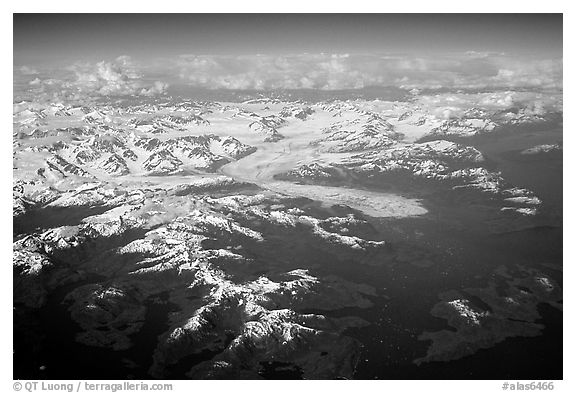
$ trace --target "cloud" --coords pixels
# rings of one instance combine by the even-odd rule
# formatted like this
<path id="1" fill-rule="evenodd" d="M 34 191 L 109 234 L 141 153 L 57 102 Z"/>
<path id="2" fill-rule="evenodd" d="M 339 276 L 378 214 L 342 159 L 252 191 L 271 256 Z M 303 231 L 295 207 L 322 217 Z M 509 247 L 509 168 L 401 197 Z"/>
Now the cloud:
<path id="1" fill-rule="evenodd" d="M 425 108 L 429 108 L 432 114 L 441 119 L 459 117 L 464 114 L 467 110 L 474 108 L 480 108 L 490 111 L 497 111 L 520 110 L 527 114 L 543 115 L 549 113 L 556 113 L 563 112 L 563 98 L 561 92 L 538 92 L 499 91 L 495 92 L 466 94 L 468 93 L 451 93 L 431 95 L 424 95 L 417 97 L 416 103 Z"/>
<path id="2" fill-rule="evenodd" d="M 67 68 L 74 73 L 76 79 L 68 83 L 68 86 L 77 88 L 81 93 L 93 93 L 105 96 L 134 95 L 152 95 L 165 94 L 168 84 L 158 81 L 155 82 L 150 86 L 144 83 L 142 75 L 129 56 L 121 56 L 111 62 L 102 61 L 95 64 L 87 63 L 77 63 Z"/>
<path id="3" fill-rule="evenodd" d="M 36 70 L 36 69 L 29 66 L 24 65 L 20 67 L 19 66 L 18 71 L 23 75 L 36 75 L 40 73 Z"/>
<path id="4" fill-rule="evenodd" d="M 38 74 L 33 80 L 30 76 L 20 79 L 20 83 L 15 83 L 15 97 L 22 99 L 29 99 L 49 101 L 66 101 L 89 102 L 100 97 L 151 96 L 166 94 L 169 85 L 165 82 L 148 77 L 142 72 L 143 66 L 134 62 L 127 56 L 121 56 L 111 61 L 102 61 L 94 63 L 84 62 L 77 62 L 69 66 L 43 70 L 42 74 Z"/>
<path id="5" fill-rule="evenodd" d="M 155 96 L 167 93 L 169 85 L 183 85 L 212 89 L 246 90 L 309 89 L 329 91 L 355 89 L 370 87 L 395 87 L 412 91 L 415 97 L 446 92 L 526 91 L 539 92 L 549 91 L 562 92 L 563 74 L 562 59 L 541 59 L 486 52 L 468 52 L 458 54 L 431 56 L 399 55 L 378 55 L 310 53 L 287 55 L 243 55 L 239 56 L 205 55 L 184 55 L 167 58 L 150 58 L 144 63 L 137 63 L 127 56 L 122 56 L 110 61 L 101 61 L 96 63 L 78 62 L 68 67 L 49 70 L 43 68 L 41 74 L 30 74 L 37 71 L 26 65 L 16 69 L 15 76 L 19 81 L 17 88 L 22 90 L 25 96 L 78 99 L 120 96 Z M 487 105 L 508 106 L 517 104 L 520 96 L 497 95 L 496 97 L 483 97 Z M 459 103 L 445 102 L 441 113 L 458 113 Z M 463 98 L 451 94 L 456 101 Z M 542 105 L 548 105 L 545 99 Z"/>
<path id="6" fill-rule="evenodd" d="M 147 88 L 142 88 L 139 93 L 139 95 L 148 96 L 153 96 L 157 95 L 164 94 L 169 86 L 168 84 L 160 81 L 155 81 L 153 85 L 151 87 Z"/>
<path id="7" fill-rule="evenodd" d="M 371 86 L 391 86 L 413 89 L 465 88 L 476 89 L 489 87 L 504 88 L 528 87 L 533 88 L 562 88 L 562 59 L 547 60 L 519 58 L 497 53 L 481 52 L 469 52 L 457 55 L 431 57 L 335 54 L 308 54 L 277 56 L 265 55 L 235 56 L 184 55 L 167 62 L 171 71 L 189 85 L 215 89 L 250 89 L 259 90 L 282 89 L 320 89 L 325 90 L 356 89 Z"/>

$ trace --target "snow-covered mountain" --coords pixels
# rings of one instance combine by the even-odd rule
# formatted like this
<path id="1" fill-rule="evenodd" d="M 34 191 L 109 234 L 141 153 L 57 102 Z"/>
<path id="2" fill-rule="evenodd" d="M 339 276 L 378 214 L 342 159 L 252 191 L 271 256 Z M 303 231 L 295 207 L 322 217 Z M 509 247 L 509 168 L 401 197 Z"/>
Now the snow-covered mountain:
<path id="1" fill-rule="evenodd" d="M 385 289 L 346 279 L 346 272 L 358 270 L 359 265 L 375 267 L 400 263 L 398 243 L 391 243 L 381 228 L 389 221 L 408 217 L 428 220 L 436 206 L 431 198 L 442 193 L 459 209 L 474 212 L 504 226 L 528 225 L 539 217 L 542 201 L 537 193 L 510 182 L 477 148 L 466 143 L 466 137 L 497 133 L 504 126 L 547 121 L 548 115 L 523 110 L 509 111 L 474 106 L 451 115 L 418 101 L 397 102 L 349 100 L 311 103 L 262 98 L 238 103 L 199 102 L 179 99 L 154 100 L 148 103 L 91 105 L 19 103 L 13 119 L 14 304 L 28 312 L 52 306 L 50 294 L 57 289 L 67 288 L 59 304 L 76 327 L 74 339 L 79 344 L 122 352 L 138 344 L 138 334 L 146 329 L 148 311 L 161 304 L 166 320 L 154 337 L 145 375 L 169 379 L 178 367 L 189 378 L 261 378 L 269 368 L 294 373 L 304 378 L 353 378 L 363 352 L 362 345 L 353 333 L 372 324 L 350 309 L 382 309 Z M 485 319 L 464 298 L 446 299 L 436 312 L 452 321 L 454 317 Z M 434 344 L 422 362 L 444 356 L 441 341 L 431 334 Z M 540 145 L 522 151 L 523 156 L 561 150 L 559 146 Z M 343 270 L 330 275 L 321 267 L 328 263 Z"/>

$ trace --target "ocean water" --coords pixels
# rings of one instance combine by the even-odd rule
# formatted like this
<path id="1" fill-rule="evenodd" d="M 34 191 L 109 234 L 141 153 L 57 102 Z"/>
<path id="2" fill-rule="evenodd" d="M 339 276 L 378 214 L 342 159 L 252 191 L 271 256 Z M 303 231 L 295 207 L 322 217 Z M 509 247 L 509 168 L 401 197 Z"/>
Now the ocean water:
<path id="1" fill-rule="evenodd" d="M 471 356 L 447 362 L 433 362 L 415 366 L 411 360 L 424 356 L 428 343 L 414 340 L 423 331 L 451 330 L 445 321 L 426 314 L 439 299 L 437 295 L 447 290 L 486 286 L 497 267 L 519 265 L 533 267 L 543 272 L 562 286 L 563 229 L 562 224 L 562 154 L 520 155 L 521 151 L 536 145 L 562 142 L 562 128 L 553 127 L 543 129 L 531 128 L 524 130 L 516 128 L 501 133 L 472 139 L 469 143 L 478 148 L 488 160 L 491 167 L 500 171 L 505 179 L 516 186 L 531 189 L 542 201 L 539 217 L 529 224 L 492 226 L 492 222 L 485 222 L 483 211 L 470 206 L 464 211 L 430 203 L 425 206 L 431 210 L 430 216 L 423 218 L 382 221 L 374 226 L 390 240 L 395 232 L 397 249 L 405 248 L 412 251 L 413 261 L 398 262 L 376 269 L 363 268 L 362 282 L 386 287 L 389 300 L 383 303 L 379 300 L 376 308 L 381 308 L 380 314 L 371 326 L 357 330 L 352 335 L 364 343 L 363 354 L 355 376 L 359 379 L 562 379 L 562 312 L 545 304 L 538 307 L 542 318 L 536 322 L 546 326 L 540 336 L 529 338 L 521 337 L 509 338 L 491 348 L 480 350 Z M 369 320 L 376 310 L 365 310 L 365 318 Z M 418 259 L 423 259 L 427 262 L 418 264 Z M 352 274 L 355 270 L 351 269 L 344 274 Z"/>

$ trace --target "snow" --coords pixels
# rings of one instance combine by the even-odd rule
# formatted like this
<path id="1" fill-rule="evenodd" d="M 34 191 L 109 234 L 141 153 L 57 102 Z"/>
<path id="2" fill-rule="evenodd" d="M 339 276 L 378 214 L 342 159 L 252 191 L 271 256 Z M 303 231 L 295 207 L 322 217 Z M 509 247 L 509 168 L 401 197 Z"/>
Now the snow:
<path id="1" fill-rule="evenodd" d="M 325 206 L 345 205 L 374 217 L 402 217 L 422 215 L 428 213 L 419 200 L 395 194 L 324 185 L 308 185 L 276 180 L 273 176 L 306 166 L 320 168 L 340 163 L 357 161 L 363 170 L 389 170 L 410 167 L 415 176 L 438 180 L 457 179 L 467 183 L 455 187 L 471 187 L 492 192 L 501 192 L 501 178 L 481 167 L 461 169 L 452 172 L 441 162 L 424 156 L 434 154 L 451 159 L 473 160 L 479 164 L 484 160 L 480 152 L 443 140 L 421 143 L 413 143 L 444 125 L 462 125 L 466 130 L 491 129 L 490 112 L 466 112 L 471 118 L 445 120 L 433 103 L 427 107 L 425 102 L 345 101 L 308 105 L 301 103 L 288 103 L 277 100 L 254 100 L 242 103 L 170 103 L 158 105 L 145 104 L 135 108 L 115 109 L 112 105 L 79 109 L 57 105 L 45 107 L 23 103 L 18 105 L 19 112 L 14 114 L 15 124 L 30 132 L 25 119 L 34 118 L 42 122 L 36 128 L 43 132 L 58 128 L 85 127 L 96 135 L 67 138 L 66 134 L 35 139 L 19 138 L 14 159 L 18 178 L 50 185 L 58 190 L 73 189 L 84 182 L 72 175 L 71 171 L 85 171 L 85 177 L 121 187 L 158 186 L 167 189 L 197 182 L 211 182 L 216 187 L 220 175 L 233 181 L 255 184 L 270 193 L 290 197 L 304 197 L 319 201 Z M 510 195 L 506 202 L 536 205 L 539 200 L 528 192 L 521 195 Z M 135 127 L 139 122 L 159 125 L 164 133 L 154 134 L 144 126 Z M 57 166 L 44 171 L 43 178 L 36 174 L 36 170 L 43 167 L 48 158 Z M 41 145 L 55 142 L 64 143 L 60 149 Z M 77 156 L 80 147 L 88 150 L 81 161 Z M 283 137 L 271 143 L 269 136 L 278 133 Z M 79 195 L 67 204 L 81 203 Z M 57 160 L 54 152 L 61 153 L 63 161 Z M 64 110 L 69 116 L 55 116 Z M 398 154 L 401 158 L 391 159 L 390 154 Z M 523 214 L 532 214 L 527 210 L 516 210 Z M 56 204 L 65 205 L 63 198 Z M 153 141 L 152 146 L 146 145 L 147 141 Z"/>

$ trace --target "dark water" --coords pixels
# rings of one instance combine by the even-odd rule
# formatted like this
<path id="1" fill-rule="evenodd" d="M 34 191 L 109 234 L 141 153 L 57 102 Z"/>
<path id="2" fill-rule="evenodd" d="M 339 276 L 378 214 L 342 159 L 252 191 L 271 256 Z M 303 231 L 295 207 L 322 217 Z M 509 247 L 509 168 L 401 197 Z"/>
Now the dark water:
<path id="1" fill-rule="evenodd" d="M 476 140 L 474 144 L 485 156 L 489 160 L 501 171 L 504 178 L 517 186 L 528 188 L 543 200 L 544 214 L 551 215 L 561 223 L 562 217 L 563 165 L 563 156 L 562 152 L 543 153 L 531 155 L 524 155 L 520 152 L 534 146 L 544 144 L 553 144 L 562 141 L 562 128 L 554 127 L 547 129 L 529 129 L 524 132 L 514 129 L 504 133 L 501 137 L 489 136 Z"/>
<path id="2" fill-rule="evenodd" d="M 14 218 L 13 223 L 13 231 L 15 238 L 19 235 L 61 226 L 72 226 L 81 224 L 83 219 L 90 216 L 102 214 L 114 207 L 112 206 L 104 206 L 86 207 L 82 206 L 60 207 L 51 207 L 49 206 L 38 209 L 33 209 L 18 217 Z"/>
<path id="3" fill-rule="evenodd" d="M 545 304 L 539 305 L 540 321 L 546 327 L 540 336 L 529 338 L 521 337 L 509 338 L 494 346 L 458 360 L 414 365 L 413 360 L 424 356 L 430 343 L 416 339 L 424 331 L 452 330 L 443 319 L 433 317 L 429 312 L 439 300 L 439 294 L 449 290 L 486 287 L 499 266 L 529 266 L 545 273 L 562 286 L 563 231 L 562 226 L 562 154 L 528 156 L 520 154 L 522 150 L 541 144 L 550 144 L 562 141 L 562 130 L 558 128 L 520 130 L 516 128 L 497 137 L 489 136 L 468 141 L 482 152 L 492 170 L 501 171 L 503 177 L 512 185 L 532 190 L 542 201 L 538 217 L 515 222 L 494 222 L 484 208 L 463 203 L 466 199 L 443 200 L 441 195 L 425 202 L 430 213 L 424 217 L 395 220 L 371 220 L 379 235 L 390 243 L 389 255 L 376 255 L 369 265 L 361 264 L 356 260 L 340 261 L 316 259 L 321 264 L 312 271 L 320 275 L 335 274 L 351 281 L 368 284 L 376 288 L 382 296 L 369 298 L 375 306 L 364 310 L 349 308 L 335 311 L 305 310 L 338 317 L 355 315 L 372 323 L 369 327 L 348 330 L 347 334 L 359 340 L 363 348 L 355 379 L 562 379 L 562 312 Z"/>
<path id="4" fill-rule="evenodd" d="M 78 247 L 55 253 L 52 259 L 56 267 L 52 273 L 53 277 L 63 277 L 49 293 L 45 305 L 37 310 L 18 304 L 14 304 L 14 378 L 23 379 L 109 379 L 146 378 L 152 361 L 152 354 L 157 345 L 158 336 L 168 329 L 168 314 L 176 309 L 167 300 L 168 292 L 158 294 L 145 300 L 146 311 L 143 327 L 130 337 L 135 346 L 123 351 L 113 351 L 109 349 L 83 345 L 75 341 L 75 336 L 83 330 L 72 320 L 69 310 L 70 304 L 65 301 L 65 296 L 75 289 L 88 284 L 115 284 L 109 277 L 111 272 L 121 269 L 124 265 L 141 259 L 140 255 L 129 255 L 111 259 L 107 259 L 115 249 L 144 236 L 146 230 L 128 230 L 123 235 L 106 238 L 90 239 Z M 101 261 L 102 271 L 97 273 L 96 269 L 84 270 L 84 264 L 94 261 Z M 90 208 L 86 211 L 80 215 L 94 214 Z"/>
<path id="5" fill-rule="evenodd" d="M 431 316 L 428 312 L 438 300 L 437 295 L 445 290 L 485 286 L 495 268 L 501 265 L 512 266 L 516 264 L 534 267 L 548 275 L 562 286 L 562 154 L 528 156 L 519 154 L 522 150 L 541 144 L 555 143 L 562 140 L 562 129 L 555 128 L 504 133 L 498 137 L 476 138 L 470 142 L 482 151 L 491 166 L 502 172 L 503 177 L 515 186 L 529 188 L 542 200 L 540 217 L 534 220 L 533 225 L 524 229 L 511 228 L 501 233 L 490 233 L 482 223 L 482 213 L 469 210 L 465 215 L 454 214 L 459 210 L 430 205 L 431 213 L 428 218 L 382 222 L 378 228 L 382 233 L 397 234 L 396 246 L 422 250 L 414 259 L 428 259 L 424 267 L 409 263 L 388 265 L 386 269 L 364 269 L 360 282 L 385 285 L 389 301 L 375 300 L 375 310 L 366 310 L 364 317 L 369 320 L 380 309 L 378 321 L 373 325 L 350 333 L 364 343 L 364 352 L 355 377 L 359 379 L 505 379 L 562 379 L 562 312 L 544 304 L 539 307 L 541 318 L 538 322 L 546 326 L 541 336 L 530 338 L 509 338 L 491 348 L 481 350 L 473 355 L 455 361 L 427 363 L 416 367 L 411 360 L 425 355 L 428 343 L 414 340 L 424 330 L 435 331 L 449 328 L 445 321 Z M 353 269 L 341 274 L 353 275 Z"/>
<path id="6" fill-rule="evenodd" d="M 177 310 L 174 306 L 167 302 L 168 294 L 164 293 L 145 302 L 146 310 L 144 325 L 131 338 L 134 345 L 128 350 L 116 351 L 84 345 L 75 341 L 75 335 L 83 330 L 70 318 L 67 306 L 62 303 L 66 295 L 74 288 L 89 283 L 102 282 L 101 278 L 95 277 L 89 280 L 61 287 L 50 295 L 46 306 L 38 311 L 17 309 L 14 317 L 19 319 L 19 324 L 15 326 L 14 378 L 24 379 L 149 379 L 148 370 L 152 363 L 152 355 L 158 342 L 158 337 L 168 329 L 168 313 Z M 41 332 L 41 335 L 32 335 L 31 332 Z M 29 323 L 21 323 L 25 319 Z"/>

